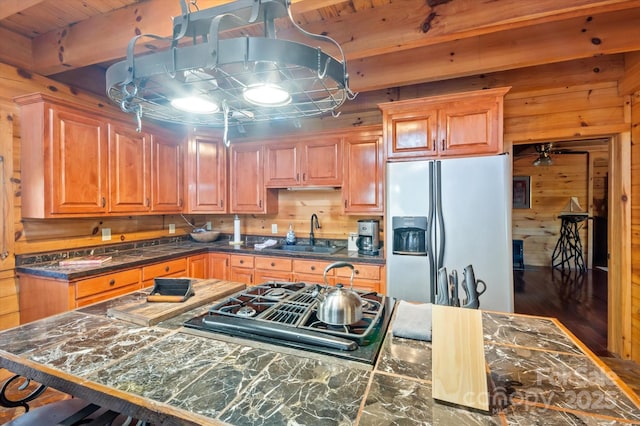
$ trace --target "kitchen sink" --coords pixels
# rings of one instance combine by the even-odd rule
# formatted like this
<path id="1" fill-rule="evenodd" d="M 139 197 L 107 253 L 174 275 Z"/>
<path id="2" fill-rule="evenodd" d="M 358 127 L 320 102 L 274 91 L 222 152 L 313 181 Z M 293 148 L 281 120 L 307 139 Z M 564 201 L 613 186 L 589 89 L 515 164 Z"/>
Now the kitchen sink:
<path id="1" fill-rule="evenodd" d="M 332 254 L 342 249 L 342 247 L 321 246 L 301 245 L 282 245 L 274 248 L 274 249 L 279 250 L 295 252 L 310 252 L 317 253 Z"/>

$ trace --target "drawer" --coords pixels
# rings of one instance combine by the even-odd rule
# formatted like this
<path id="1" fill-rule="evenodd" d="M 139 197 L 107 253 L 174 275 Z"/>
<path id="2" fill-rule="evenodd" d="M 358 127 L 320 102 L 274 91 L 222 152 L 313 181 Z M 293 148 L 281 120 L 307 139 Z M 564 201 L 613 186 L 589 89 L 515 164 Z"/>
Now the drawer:
<path id="1" fill-rule="evenodd" d="M 294 272 L 302 274 L 318 274 L 322 276 L 326 267 L 331 264 L 331 262 L 327 262 L 312 260 L 293 260 L 293 268 Z M 336 269 L 332 269 L 328 272 L 327 277 L 334 276 L 335 270 Z"/>
<path id="2" fill-rule="evenodd" d="M 355 269 L 354 274 L 354 279 L 358 278 L 365 279 L 380 280 L 380 271 L 381 267 L 377 265 L 354 264 Z M 340 268 L 336 269 L 336 276 L 341 277 L 345 277 L 349 278 L 351 274 L 350 268 Z"/>
<path id="3" fill-rule="evenodd" d="M 127 270 L 120 272 L 96 277 L 84 280 L 77 281 L 75 287 L 75 297 L 78 299 L 122 287 L 133 285 L 139 285 L 140 281 L 140 270 L 136 268 L 136 269 Z"/>
<path id="4" fill-rule="evenodd" d="M 82 298 L 77 299 L 75 306 L 76 308 L 85 306 L 130 293 L 135 291 L 140 290 L 140 283 L 134 283 L 129 285 L 117 288 L 107 291 L 92 295 Z"/>
<path id="5" fill-rule="evenodd" d="M 292 260 L 287 258 L 265 257 L 255 257 L 255 268 L 262 270 L 270 270 L 291 272 L 292 268 Z"/>
<path id="6" fill-rule="evenodd" d="M 142 267 L 142 280 L 144 281 L 152 279 L 156 277 L 162 277 L 173 274 L 178 273 L 186 273 L 187 265 L 186 258 L 182 258 L 178 259 Z"/>
<path id="7" fill-rule="evenodd" d="M 248 268 L 254 268 L 254 256 L 232 255 L 230 257 L 230 263 L 231 267 Z"/>

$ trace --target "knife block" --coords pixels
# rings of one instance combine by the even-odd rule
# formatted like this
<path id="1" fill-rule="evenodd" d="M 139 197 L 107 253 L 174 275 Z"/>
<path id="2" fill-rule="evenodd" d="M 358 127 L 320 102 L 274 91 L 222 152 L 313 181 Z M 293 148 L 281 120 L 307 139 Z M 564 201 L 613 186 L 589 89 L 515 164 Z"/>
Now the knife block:
<path id="1" fill-rule="evenodd" d="M 436 401 L 459 405 L 486 412 L 490 412 L 490 390 L 487 376 L 488 372 L 485 359 L 482 323 L 482 312 L 479 310 L 433 304 L 432 309 L 432 397 Z"/>

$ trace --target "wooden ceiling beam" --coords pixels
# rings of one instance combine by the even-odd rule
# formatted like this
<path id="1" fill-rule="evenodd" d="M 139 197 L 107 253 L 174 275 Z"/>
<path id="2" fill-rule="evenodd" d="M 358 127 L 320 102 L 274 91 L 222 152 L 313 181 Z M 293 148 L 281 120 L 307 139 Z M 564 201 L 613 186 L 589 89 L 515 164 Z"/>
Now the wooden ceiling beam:
<path id="1" fill-rule="evenodd" d="M 1 20 L 16 14 L 29 8 L 37 5 L 43 2 L 45 0 L 0 0 L 0 20 Z"/>
<path id="2" fill-rule="evenodd" d="M 535 2 L 510 1 L 493 3 L 488 8 L 486 3 L 474 1 L 444 3 L 433 8 L 428 6 L 424 0 L 406 0 L 363 10 L 333 19 L 305 24 L 305 29 L 318 33 L 326 33 L 338 41 L 343 48 L 348 59 L 355 59 L 427 46 L 525 26 L 533 23 L 555 22 L 568 16 L 593 14 L 640 6 L 640 0 L 542 0 Z M 156 34 L 169 37 L 172 28 L 171 19 L 180 13 L 178 1 L 151 0 L 116 10 L 108 14 L 96 16 L 59 31 L 50 32 L 34 39 L 33 46 L 35 71 L 44 75 L 48 75 L 89 65 L 117 60 L 123 57 L 129 40 L 137 34 Z M 317 0 L 297 0 L 292 5 L 292 16 L 322 7 L 344 3 L 339 0 L 325 0 L 318 4 Z M 223 0 L 200 0 L 198 4 L 201 9 L 217 6 L 227 2 Z M 292 29 L 280 31 L 284 38 L 296 32 Z"/>
<path id="3" fill-rule="evenodd" d="M 119 9 L 107 14 L 97 15 L 62 29 L 43 34 L 33 40 L 33 63 L 36 64 L 34 71 L 45 76 L 100 63 L 113 61 L 123 58 L 126 54 L 126 47 L 133 37 L 140 34 L 153 34 L 169 37 L 172 32 L 172 18 L 181 14 L 179 1 L 149 0 Z M 292 6 L 293 10 L 307 11 L 318 7 L 315 0 L 293 0 Z M 229 3 L 229 0 L 198 0 L 198 6 L 201 10 Z M 324 0 L 321 5 L 339 4 L 345 0 Z"/>
<path id="4" fill-rule="evenodd" d="M 32 44 L 30 39 L 3 28 L 0 28 L 0 38 L 3 42 L 0 45 L 0 63 L 8 64 L 19 68 L 28 69 L 33 69 L 32 54 Z"/>
<path id="5" fill-rule="evenodd" d="M 408 50 L 348 62 L 351 88 L 355 91 L 366 91 L 460 77 L 552 63 L 562 62 L 602 55 L 630 52 L 640 50 L 640 38 L 628 37 L 637 31 L 637 24 L 640 20 L 640 9 L 613 12 L 595 16 L 588 22 L 581 18 L 505 31 Z"/>
<path id="6" fill-rule="evenodd" d="M 330 20 L 310 23 L 303 26 L 307 31 L 327 34 L 340 44 L 348 59 L 356 59 L 438 44 L 498 32 L 529 26 L 556 22 L 578 17 L 593 17 L 599 14 L 636 8 L 640 7 L 640 0 L 604 0 L 600 1 L 586 0 L 542 0 L 533 2 L 513 1 L 502 1 L 489 3 L 476 1 L 458 2 L 445 2 L 432 8 L 423 0 L 405 0 L 401 2 L 392 2 L 382 7 L 371 8 Z M 281 32 L 285 36 L 293 37 L 293 31 Z"/>

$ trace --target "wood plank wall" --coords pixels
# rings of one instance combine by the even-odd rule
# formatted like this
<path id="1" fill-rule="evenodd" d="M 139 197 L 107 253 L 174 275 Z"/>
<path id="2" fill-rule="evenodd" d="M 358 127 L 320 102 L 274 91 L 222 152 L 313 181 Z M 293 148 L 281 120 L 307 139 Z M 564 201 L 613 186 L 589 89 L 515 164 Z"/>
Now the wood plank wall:
<path id="1" fill-rule="evenodd" d="M 632 176 L 631 193 L 631 201 L 632 205 L 631 214 L 631 278 L 632 282 L 631 291 L 631 358 L 640 362 L 640 207 L 640 158 L 640 92 L 636 92 L 632 97 L 631 132 L 631 139 L 632 143 L 631 150 L 631 172 Z"/>

